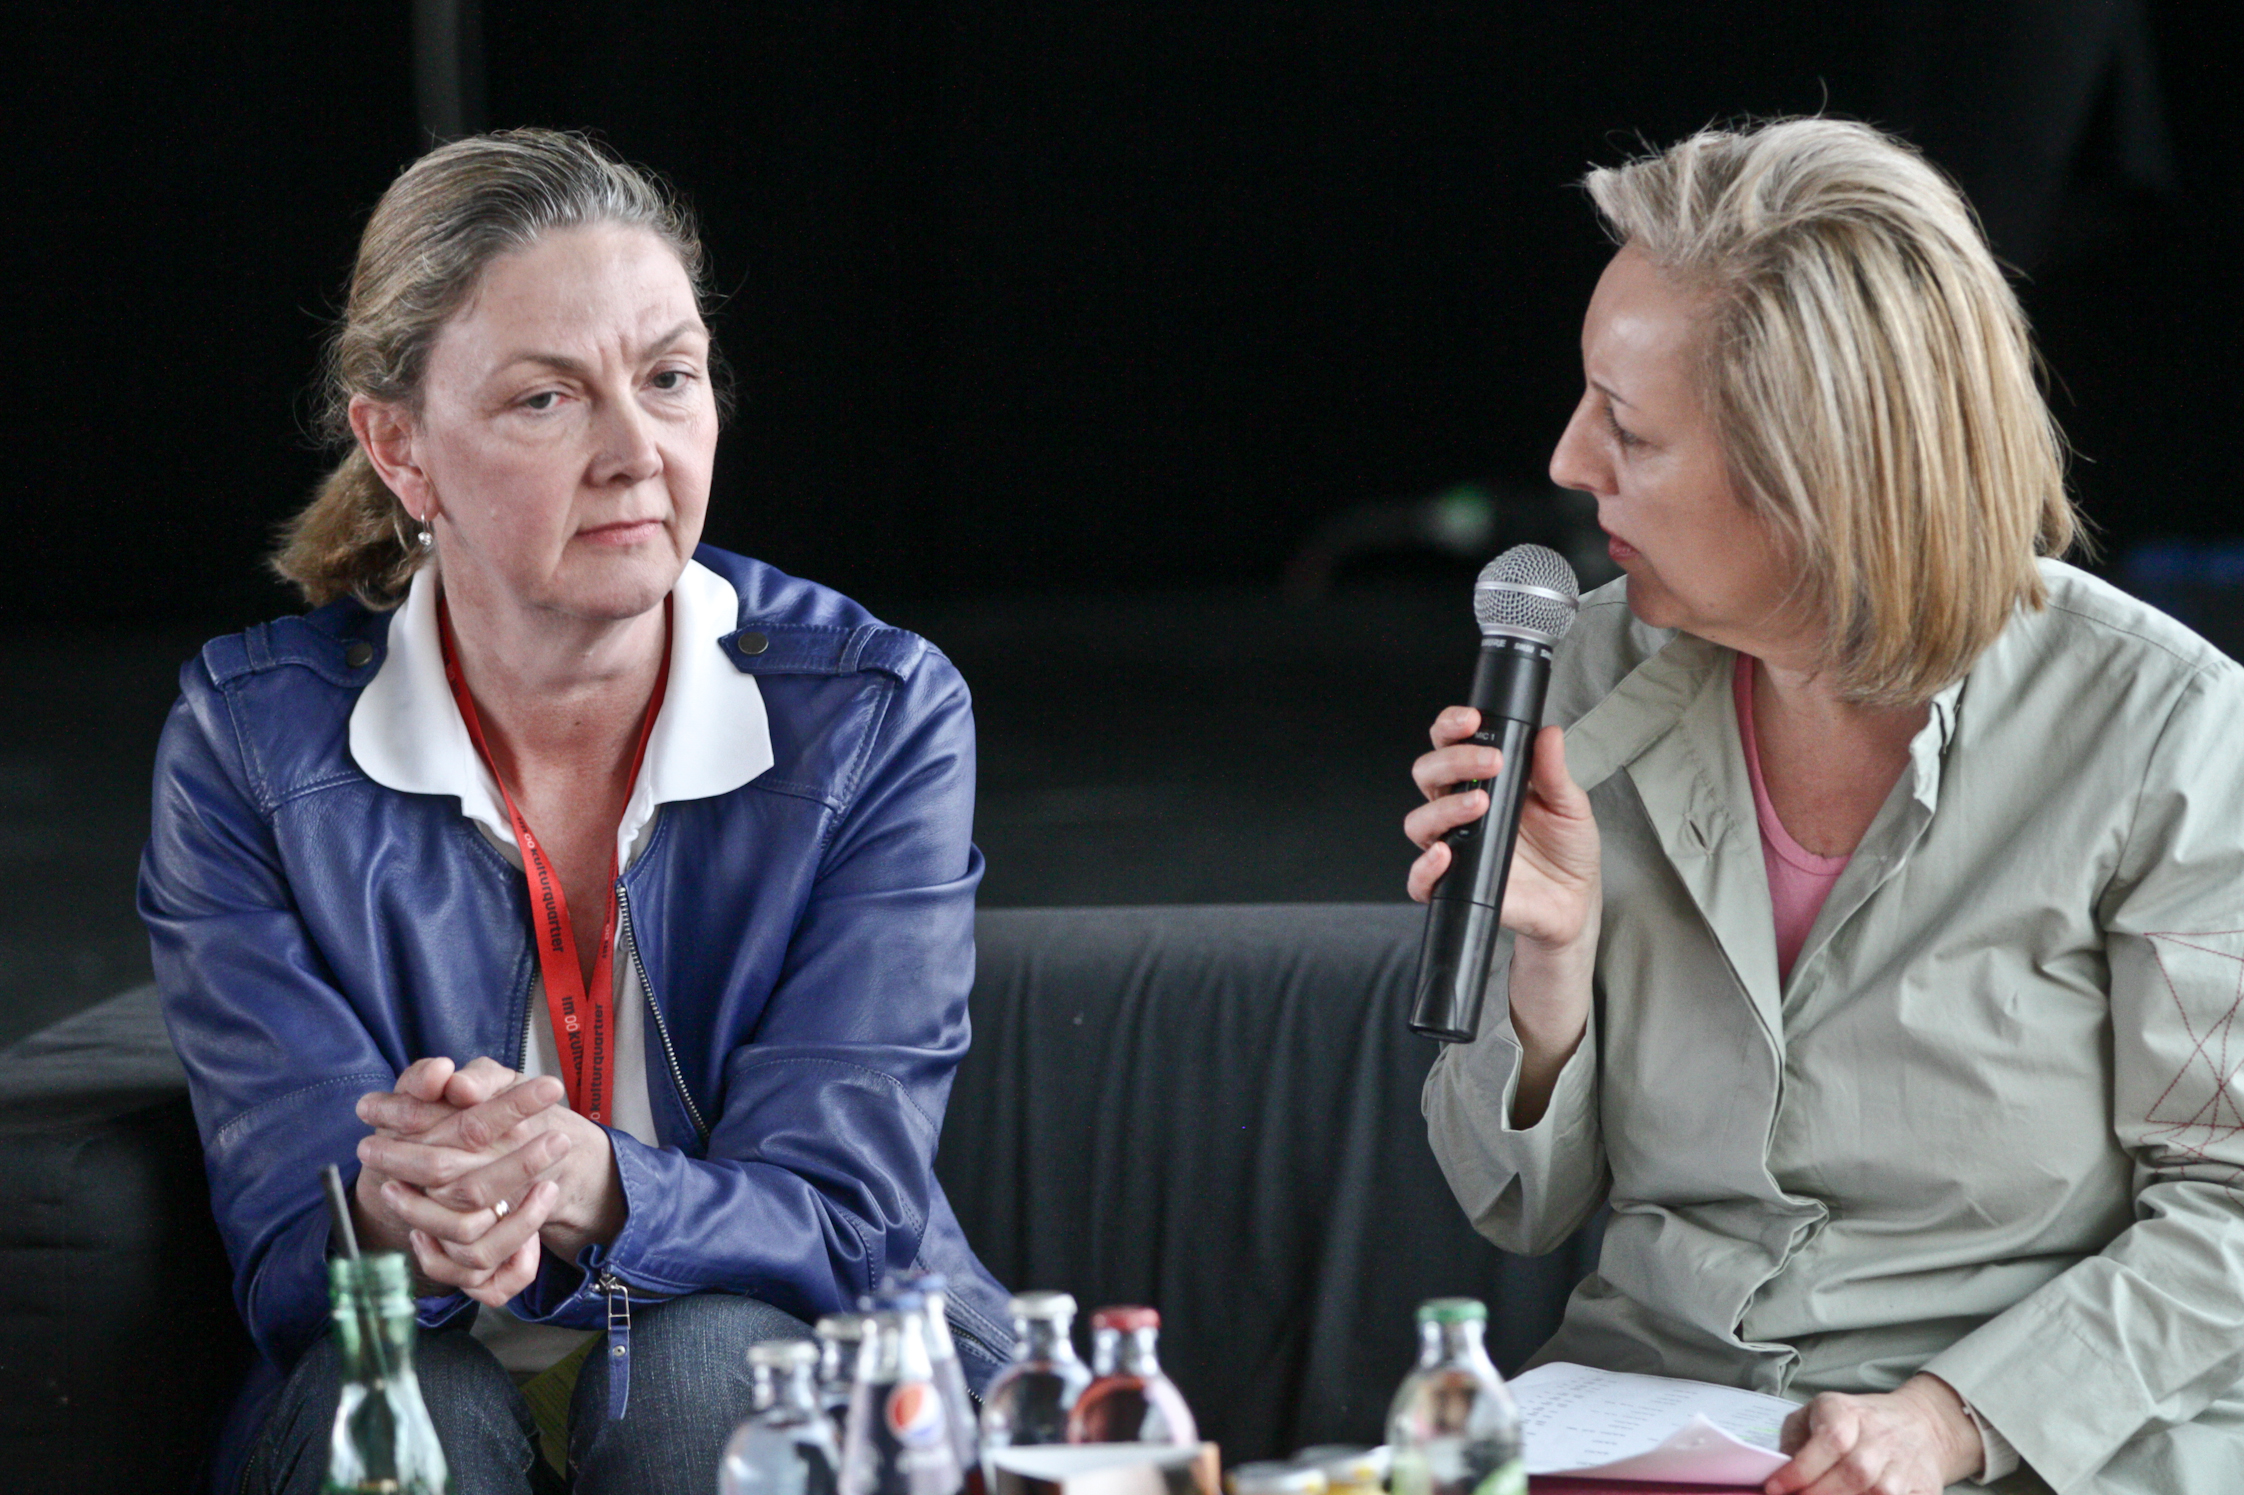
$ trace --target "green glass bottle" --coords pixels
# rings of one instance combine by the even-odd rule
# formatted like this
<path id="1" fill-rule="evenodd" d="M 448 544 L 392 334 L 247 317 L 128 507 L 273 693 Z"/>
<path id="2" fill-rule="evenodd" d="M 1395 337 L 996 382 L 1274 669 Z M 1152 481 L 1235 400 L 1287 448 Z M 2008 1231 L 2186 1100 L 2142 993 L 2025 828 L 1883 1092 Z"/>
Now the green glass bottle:
<path id="1" fill-rule="evenodd" d="M 399 1253 L 378 1253 L 355 1260 L 339 1256 L 328 1263 L 335 1334 L 342 1361 L 340 1394 L 333 1427 L 325 1495 L 449 1495 L 452 1489 L 445 1458 L 420 1391 L 414 1367 L 416 1317 L 406 1259 Z"/>

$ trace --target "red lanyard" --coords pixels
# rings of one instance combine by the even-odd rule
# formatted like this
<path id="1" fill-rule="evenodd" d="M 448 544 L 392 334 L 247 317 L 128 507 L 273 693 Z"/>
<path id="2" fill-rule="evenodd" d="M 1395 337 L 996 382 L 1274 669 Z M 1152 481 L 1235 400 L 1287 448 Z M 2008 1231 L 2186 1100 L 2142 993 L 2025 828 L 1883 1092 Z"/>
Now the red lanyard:
<path id="1" fill-rule="evenodd" d="M 596 1123 L 608 1124 L 612 1102 L 609 1051 L 614 1033 L 613 954 L 618 914 L 613 889 L 620 869 L 612 853 L 605 917 L 589 985 L 585 982 L 563 888 L 544 850 L 513 799 L 489 749 L 478 714 L 457 660 L 447 606 L 440 596 L 438 614 L 446 677 L 475 748 L 500 788 L 522 856 L 548 1007 L 564 1069 L 563 1078 L 571 1108 Z M 669 604 L 665 598 L 665 643 L 659 673 L 637 740 L 629 779 L 635 785 L 667 687 Z"/>

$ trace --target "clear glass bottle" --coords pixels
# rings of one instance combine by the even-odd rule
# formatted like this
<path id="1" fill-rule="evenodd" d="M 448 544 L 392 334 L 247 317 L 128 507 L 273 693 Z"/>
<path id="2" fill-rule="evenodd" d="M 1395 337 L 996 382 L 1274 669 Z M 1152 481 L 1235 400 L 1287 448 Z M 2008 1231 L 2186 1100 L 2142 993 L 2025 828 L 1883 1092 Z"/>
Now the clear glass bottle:
<path id="1" fill-rule="evenodd" d="M 728 1441 L 720 1466 L 719 1495 L 834 1495 L 840 1451 L 833 1426 L 822 1409 L 818 1379 L 820 1347 L 804 1340 L 758 1341 L 749 1347 L 753 1410 Z"/>
<path id="2" fill-rule="evenodd" d="M 1069 1443 L 1148 1443 L 1188 1447 L 1199 1443 L 1194 1417 L 1179 1390 L 1160 1369 L 1157 1351 L 1160 1316 L 1152 1307 L 1131 1305 L 1102 1308 L 1093 1314 L 1095 1379 L 1082 1393 L 1068 1416 Z"/>
<path id="3" fill-rule="evenodd" d="M 990 1383 L 984 1398 L 980 1421 L 984 1454 L 1005 1446 L 1066 1443 L 1068 1415 L 1093 1376 L 1076 1352 L 1072 1339 L 1072 1322 L 1077 1310 L 1076 1299 L 1064 1292 L 1033 1291 L 1015 1295 L 1008 1302 L 1016 1339 L 1011 1363 Z M 994 1485 L 986 1469 L 985 1482 Z"/>
<path id="4" fill-rule="evenodd" d="M 861 1313 L 842 1313 L 823 1316 L 816 1322 L 815 1329 L 821 1352 L 818 1376 L 822 1408 L 833 1423 L 839 1437 L 846 1428 L 847 1412 L 865 1326 L 865 1316 Z"/>
<path id="5" fill-rule="evenodd" d="M 1416 1313 L 1420 1339 L 1419 1361 L 1402 1383 L 1391 1406 L 1388 1424 L 1392 1495 L 1525 1495 L 1527 1485 L 1516 1406 L 1484 1348 L 1486 1309 L 1478 1300 L 1446 1297 L 1422 1302 Z"/>
<path id="6" fill-rule="evenodd" d="M 860 1351 L 840 1468 L 839 1495 L 959 1495 L 968 1488 L 967 1468 L 960 1465 L 929 1349 L 924 1297 L 916 1292 L 885 1292 L 873 1298 Z"/>
<path id="7" fill-rule="evenodd" d="M 936 1386 L 943 1397 L 954 1448 L 961 1465 L 977 1481 L 980 1477 L 978 1421 L 949 1325 L 947 1313 L 947 1280 L 940 1274 L 918 1270 L 899 1278 L 896 1286 L 921 1295 L 926 1323 L 926 1338 Z"/>
<path id="8" fill-rule="evenodd" d="M 406 1258 L 400 1253 L 374 1253 L 355 1260 L 340 1256 L 329 1261 L 329 1281 L 334 1327 L 342 1362 L 340 1391 L 333 1427 L 325 1495 L 448 1495 L 452 1488 L 444 1454 L 423 1400 L 415 1371 L 416 1312 Z"/>

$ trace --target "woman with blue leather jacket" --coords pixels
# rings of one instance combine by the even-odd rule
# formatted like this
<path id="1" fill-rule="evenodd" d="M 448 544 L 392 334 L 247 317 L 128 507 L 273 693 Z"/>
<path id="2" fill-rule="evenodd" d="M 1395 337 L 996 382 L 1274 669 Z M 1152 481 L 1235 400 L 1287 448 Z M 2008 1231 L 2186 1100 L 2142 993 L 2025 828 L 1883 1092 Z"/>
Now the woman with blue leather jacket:
<path id="1" fill-rule="evenodd" d="M 1006 1341 L 1003 1292 L 975 1260 L 930 1169 L 953 1070 L 965 1051 L 978 855 L 970 842 L 975 747 L 966 687 L 941 653 L 830 591 L 698 544 L 723 401 L 693 221 L 654 181 L 574 135 L 522 130 L 452 143 L 414 163 L 383 197 L 366 229 L 327 370 L 330 431 L 349 452 L 290 530 L 276 562 L 316 609 L 213 642 L 189 665 L 160 749 L 141 896 L 172 1034 L 187 1068 L 239 1306 L 262 1355 L 217 1458 L 221 1488 L 316 1489 L 338 1368 L 327 1338 L 321 1166 L 342 1165 L 360 1241 L 408 1253 L 420 1280 L 424 1386 L 461 1492 L 551 1486 L 517 1383 L 577 1355 L 568 1469 L 575 1489 L 706 1490 L 725 1434 L 745 1409 L 744 1342 L 792 1334 L 898 1271 L 946 1273 L 953 1329 L 971 1380 L 990 1374 Z"/>

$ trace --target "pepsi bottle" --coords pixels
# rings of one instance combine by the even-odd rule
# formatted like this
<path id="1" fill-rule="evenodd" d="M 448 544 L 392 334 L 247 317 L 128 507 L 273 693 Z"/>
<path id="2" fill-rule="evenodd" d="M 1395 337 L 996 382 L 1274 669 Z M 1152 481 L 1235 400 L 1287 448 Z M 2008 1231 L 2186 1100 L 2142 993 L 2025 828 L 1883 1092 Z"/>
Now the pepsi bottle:
<path id="1" fill-rule="evenodd" d="M 896 1289 L 920 1293 L 926 1340 L 936 1386 L 944 1398 L 947 1427 L 962 1467 L 968 1471 L 970 1483 L 979 1486 L 981 1479 L 978 1420 L 949 1326 L 947 1311 L 947 1279 L 931 1271 L 914 1271 L 892 1284 Z"/>
<path id="2" fill-rule="evenodd" d="M 877 1294 L 866 1321 L 849 1411 L 839 1479 L 839 1495 L 962 1495 L 968 1485 L 968 1469 L 961 1463 L 946 1397 L 938 1381 L 928 1338 L 925 1298 L 915 1290 Z"/>

